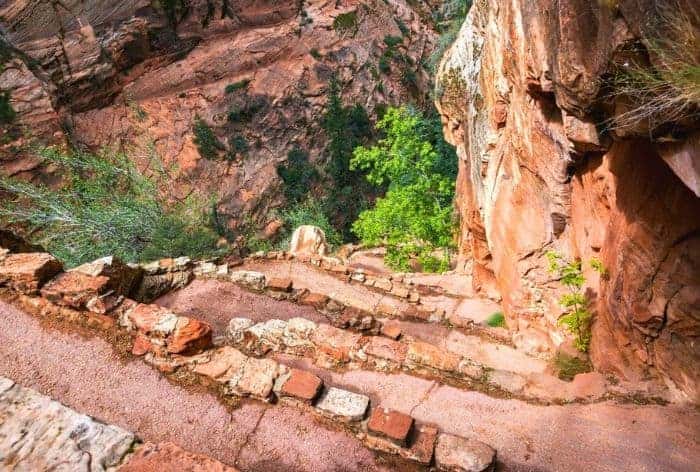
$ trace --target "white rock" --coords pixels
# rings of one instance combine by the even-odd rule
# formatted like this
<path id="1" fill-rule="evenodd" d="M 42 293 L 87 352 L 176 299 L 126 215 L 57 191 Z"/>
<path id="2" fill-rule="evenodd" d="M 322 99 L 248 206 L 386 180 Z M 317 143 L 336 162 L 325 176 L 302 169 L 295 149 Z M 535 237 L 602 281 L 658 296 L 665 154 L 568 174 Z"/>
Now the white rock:
<path id="1" fill-rule="evenodd" d="M 292 238 L 289 252 L 293 255 L 314 255 L 325 256 L 328 251 L 325 234 L 321 229 L 315 226 L 307 225 L 301 225 L 294 232 Z"/>
<path id="2" fill-rule="evenodd" d="M 266 282 L 265 275 L 259 272 L 251 271 L 234 271 L 229 274 L 229 278 L 232 282 L 237 283 L 256 290 L 262 290 L 266 287 Z"/>
<path id="3" fill-rule="evenodd" d="M 247 318 L 234 318 L 229 321 L 226 333 L 228 341 L 233 344 L 239 344 L 243 341 L 244 337 L 244 332 L 254 324 L 254 322 Z"/>
<path id="4" fill-rule="evenodd" d="M 346 421 L 359 421 L 363 419 L 367 410 L 369 403 L 369 397 L 363 395 L 333 387 L 331 387 L 322 394 L 315 406 L 321 412 L 336 418 Z"/>
<path id="5" fill-rule="evenodd" d="M 495 468 L 495 463 L 496 451 L 488 445 L 478 440 L 465 438 L 443 433 L 439 435 L 437 441 L 435 449 L 435 461 L 438 470 L 446 472 L 478 472 L 493 471 Z"/>

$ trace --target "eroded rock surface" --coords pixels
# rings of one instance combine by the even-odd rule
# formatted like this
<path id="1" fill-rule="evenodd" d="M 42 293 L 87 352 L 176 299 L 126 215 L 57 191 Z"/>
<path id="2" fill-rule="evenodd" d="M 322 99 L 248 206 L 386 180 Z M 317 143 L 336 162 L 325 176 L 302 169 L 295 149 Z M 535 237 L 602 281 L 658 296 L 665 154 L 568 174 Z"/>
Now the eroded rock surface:
<path id="1" fill-rule="evenodd" d="M 700 200 L 697 196 L 697 156 L 692 156 L 699 124 L 691 120 L 673 124 L 674 135 L 662 135 L 651 129 L 605 131 L 606 120 L 613 119 L 621 98 L 610 99 L 606 81 L 625 47 L 650 39 L 657 1 L 598 2 L 521 0 L 510 2 L 475 2 L 456 42 L 443 60 L 437 82 L 438 102 L 448 140 L 456 145 L 459 153 L 458 204 L 462 224 L 460 247 L 463 258 L 470 261 L 475 288 L 487 292 L 496 287 L 502 296 L 509 326 L 517 330 L 516 344 L 529 343 L 534 350 L 554 350 L 571 336 L 558 323 L 562 287 L 547 270 L 546 252 L 550 250 L 584 261 L 587 289 L 595 315 L 591 353 L 596 368 L 631 378 L 660 377 L 696 402 L 699 398 L 700 323 Z M 602 278 L 586 262 L 597 257 L 608 271 Z M 680 3 L 689 12 L 698 12 L 697 2 Z"/>

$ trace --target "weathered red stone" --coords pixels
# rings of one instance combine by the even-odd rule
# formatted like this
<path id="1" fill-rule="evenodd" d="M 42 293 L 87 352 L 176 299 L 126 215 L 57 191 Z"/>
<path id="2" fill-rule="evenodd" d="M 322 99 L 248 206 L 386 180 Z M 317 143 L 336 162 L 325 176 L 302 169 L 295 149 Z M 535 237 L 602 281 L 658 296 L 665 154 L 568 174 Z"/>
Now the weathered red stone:
<path id="1" fill-rule="evenodd" d="M 4 260 L 0 262 L 0 286 L 5 285 L 15 290 L 28 294 L 36 294 L 46 281 L 53 277 L 62 270 L 62 264 L 56 259 L 48 253 L 21 253 L 7 255 Z"/>
<path id="2" fill-rule="evenodd" d="M 313 306 L 314 308 L 319 309 L 325 307 L 329 299 L 326 295 L 318 293 L 310 292 L 302 296 L 300 300 L 302 304 Z"/>
<path id="3" fill-rule="evenodd" d="M 212 331 L 210 325 L 205 322 L 195 319 L 184 317 L 179 317 L 174 332 L 167 338 L 167 351 L 170 353 L 182 353 L 200 350 L 211 346 L 212 342 Z"/>
<path id="4" fill-rule="evenodd" d="M 289 292 L 293 286 L 293 281 L 288 278 L 271 278 L 268 282 L 266 288 L 277 291 Z"/>
<path id="5" fill-rule="evenodd" d="M 408 448 L 399 450 L 399 454 L 404 458 L 418 462 L 427 465 L 431 463 L 434 453 L 434 449 L 438 434 L 438 430 L 436 427 L 424 425 L 413 428 L 412 434 L 410 435 Z"/>
<path id="6" fill-rule="evenodd" d="M 382 335 L 395 340 L 399 339 L 401 335 L 402 331 L 401 327 L 398 323 L 389 321 L 383 323 L 380 331 Z"/>
<path id="7" fill-rule="evenodd" d="M 338 362 L 346 362 L 350 360 L 350 353 L 357 348 L 362 337 L 360 334 L 353 333 L 325 324 L 320 324 L 314 332 L 312 336 L 312 342 L 316 345 L 318 350 L 329 357 Z"/>
<path id="8" fill-rule="evenodd" d="M 119 467 L 120 472 L 198 472 L 238 472 L 237 469 L 232 468 L 206 456 L 190 453 L 171 443 L 147 443 L 137 449 L 124 465 Z"/>
<path id="9" fill-rule="evenodd" d="M 321 379 L 312 373 L 303 370 L 295 369 L 291 369 L 288 379 L 284 382 L 279 393 L 283 396 L 293 397 L 308 403 L 312 402 L 316 398 L 322 387 L 323 383 Z"/>
<path id="10" fill-rule="evenodd" d="M 132 350 L 132 354 L 136 356 L 140 356 L 144 355 L 152 349 L 152 344 L 149 339 L 145 336 L 139 332 L 134 340 Z"/>
<path id="11" fill-rule="evenodd" d="M 421 365 L 439 370 L 448 371 L 457 371 L 461 358 L 455 354 L 439 348 L 431 344 L 419 341 L 415 341 L 410 344 L 408 349 L 407 358 L 411 361 Z"/>
<path id="12" fill-rule="evenodd" d="M 406 344 L 386 338 L 377 336 L 371 336 L 365 347 L 365 351 L 368 355 L 379 358 L 391 361 L 401 365 L 405 360 L 408 348 Z"/>
<path id="13" fill-rule="evenodd" d="M 171 311 L 163 307 L 151 304 L 138 304 L 127 315 L 134 327 L 145 334 L 155 333 L 159 322 L 167 315 L 171 315 L 174 316 Z M 166 335 L 175 328 L 173 323 L 172 330 L 164 332 L 160 329 L 158 331 L 165 335 Z"/>
<path id="14" fill-rule="evenodd" d="M 90 300 L 101 295 L 107 291 L 110 278 L 103 276 L 91 276 L 79 272 L 69 271 L 61 274 L 46 284 L 41 290 L 41 295 L 56 304 L 67 306 L 77 309 L 84 309 Z"/>
<path id="15" fill-rule="evenodd" d="M 411 431 L 414 421 L 412 417 L 394 410 L 382 408 L 375 408 L 370 417 L 367 427 L 370 432 L 377 435 L 386 437 L 391 440 L 402 446 L 406 445 L 408 436 Z"/>

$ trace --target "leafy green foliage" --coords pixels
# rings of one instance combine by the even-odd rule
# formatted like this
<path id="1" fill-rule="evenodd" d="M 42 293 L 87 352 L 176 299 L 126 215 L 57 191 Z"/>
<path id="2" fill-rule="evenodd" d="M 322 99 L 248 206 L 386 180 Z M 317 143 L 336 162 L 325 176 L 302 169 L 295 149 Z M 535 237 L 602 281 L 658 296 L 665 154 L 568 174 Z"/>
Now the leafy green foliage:
<path id="1" fill-rule="evenodd" d="M 583 274 L 581 260 L 567 261 L 558 253 L 550 251 L 546 255 L 549 262 L 549 271 L 557 275 L 561 283 L 567 288 L 568 292 L 561 297 L 559 301 L 565 311 L 559 319 L 558 323 L 567 327 L 568 331 L 574 335 L 574 346 L 582 352 L 587 352 L 591 339 L 591 321 L 592 315 L 588 308 L 589 302 L 583 290 L 586 280 Z"/>
<path id="2" fill-rule="evenodd" d="M 386 245 L 388 249 L 387 263 L 396 268 L 405 269 L 407 257 L 413 255 L 428 261 L 435 249 L 441 249 L 445 252 L 454 246 L 453 198 L 456 175 L 456 156 L 453 149 L 449 148 L 435 124 L 418 111 L 403 107 L 399 108 L 389 108 L 375 128 L 385 135 L 375 146 L 355 148 L 350 168 L 368 171 L 367 180 L 372 184 L 389 188 L 385 196 L 377 199 L 373 209 L 362 212 L 352 229 L 366 245 Z"/>
<path id="3" fill-rule="evenodd" d="M 562 352 L 558 352 L 554 359 L 554 365 L 557 372 L 557 376 L 562 380 L 568 381 L 572 381 L 577 374 L 590 372 L 592 369 L 591 363 L 586 360 L 573 356 L 568 355 Z"/>
<path id="4" fill-rule="evenodd" d="M 394 48 L 395 47 L 403 42 L 403 38 L 399 36 L 387 35 L 386 35 L 383 40 L 386 45 L 390 48 Z"/>
<path id="5" fill-rule="evenodd" d="M 352 11 L 347 13 L 341 14 L 336 17 L 333 22 L 333 27 L 336 32 L 343 33 L 350 32 L 355 33 L 357 29 L 357 11 Z"/>
<path id="6" fill-rule="evenodd" d="M 376 187 L 365 180 L 365 171 L 350 169 L 350 163 L 355 147 L 365 144 L 373 137 L 372 125 L 365 109 L 360 105 L 345 106 L 340 95 L 340 85 L 333 79 L 329 85 L 329 96 L 327 106 L 321 124 L 329 139 L 329 143 L 326 149 L 328 159 L 326 170 L 332 182 L 328 186 L 329 190 L 323 201 L 325 213 L 334 226 L 342 235 L 345 240 L 352 240 L 354 236 L 350 227 L 362 210 L 367 207 L 367 198 L 371 198 L 377 191 Z"/>
<path id="7" fill-rule="evenodd" d="M 301 201 L 308 193 L 312 186 L 319 179 L 319 174 L 316 168 L 309 161 L 309 157 L 307 153 L 298 147 L 294 147 L 288 154 L 288 161 L 286 165 L 279 165 L 277 168 L 277 174 L 282 179 L 284 186 L 283 192 L 288 203 L 295 204 Z"/>
<path id="8" fill-rule="evenodd" d="M 194 142 L 201 156 L 210 160 L 216 159 L 221 151 L 225 149 L 224 145 L 221 142 L 216 136 L 210 126 L 198 116 L 196 115 L 193 130 L 195 137 Z"/>
<path id="9" fill-rule="evenodd" d="M 225 93 L 230 94 L 230 93 L 234 93 L 235 91 L 240 90 L 247 88 L 250 83 L 250 79 L 246 79 L 230 84 L 228 84 L 225 88 Z"/>
<path id="10" fill-rule="evenodd" d="M 241 105 L 233 106 L 229 111 L 227 118 L 230 123 L 249 123 L 255 116 L 255 115 L 264 109 L 267 103 L 264 97 L 258 97 L 253 98 L 247 97 L 245 103 Z"/>
<path id="11" fill-rule="evenodd" d="M 10 102 L 10 91 L 5 91 L 0 93 L 0 124 L 9 124 L 13 122 L 16 116 L 16 113 L 12 106 Z"/>
<path id="12" fill-rule="evenodd" d="M 504 314 L 501 312 L 495 312 L 488 317 L 486 321 L 487 325 L 494 328 L 501 327 L 506 328 L 506 322 Z"/>
<path id="13" fill-rule="evenodd" d="M 310 51 L 310 55 L 314 58 L 318 60 L 322 59 L 323 56 L 317 48 L 312 48 Z"/>
<path id="14" fill-rule="evenodd" d="M 343 243 L 343 239 L 339 232 L 333 226 L 326 215 L 323 207 L 318 201 L 312 198 L 309 198 L 300 204 L 295 206 L 288 210 L 281 212 L 281 216 L 287 230 L 285 244 L 288 248 L 289 239 L 291 236 L 291 232 L 299 226 L 304 225 L 313 225 L 318 227 L 324 231 L 327 241 L 331 247 L 338 247 Z"/>
<path id="15" fill-rule="evenodd" d="M 0 188 L 11 195 L 0 208 L 0 219 L 7 223 L 18 224 L 27 229 L 36 243 L 40 243 L 70 267 L 108 255 L 115 255 L 127 261 L 144 261 L 176 256 L 207 257 L 217 253 L 216 243 L 219 236 L 208 226 L 210 222 L 205 215 L 207 201 L 194 195 L 181 202 L 170 203 L 160 196 L 154 179 L 143 176 L 126 156 L 118 154 L 93 155 L 77 151 L 66 155 L 53 147 L 40 152 L 46 162 L 57 166 L 64 171 L 65 184 L 56 190 L 40 185 L 4 177 L 0 178 Z"/>
<path id="16" fill-rule="evenodd" d="M 410 35 L 410 30 L 404 22 L 399 18 L 394 18 L 395 22 L 401 33 L 404 37 L 406 37 Z"/>
<path id="17" fill-rule="evenodd" d="M 378 64 L 378 68 L 382 73 L 386 75 L 390 74 L 391 70 L 391 65 L 389 56 L 385 54 L 380 57 Z"/>

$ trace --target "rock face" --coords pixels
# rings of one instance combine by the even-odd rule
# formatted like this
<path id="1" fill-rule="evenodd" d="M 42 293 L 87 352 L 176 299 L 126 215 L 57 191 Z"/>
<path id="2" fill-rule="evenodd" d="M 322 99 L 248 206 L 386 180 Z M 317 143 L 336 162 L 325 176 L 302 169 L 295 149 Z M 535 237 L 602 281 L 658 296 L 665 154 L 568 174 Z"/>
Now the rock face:
<path id="1" fill-rule="evenodd" d="M 318 227 L 307 225 L 301 225 L 294 232 L 291 240 L 289 253 L 296 255 L 315 255 L 324 256 L 328 251 L 328 247 L 326 242 L 325 233 Z"/>
<path id="2" fill-rule="evenodd" d="M 35 140 L 52 143 L 68 140 L 95 150 L 105 146 L 127 151 L 143 170 L 161 170 L 168 174 L 163 185 L 177 199 L 195 190 L 218 196 L 220 214 L 233 218 L 232 227 L 244 213 L 261 218 L 282 201 L 276 169 L 295 145 L 309 152 L 311 161 L 318 160 L 327 141 L 319 125 L 329 81 L 335 75 L 342 86 L 345 103 L 364 105 L 372 115 L 377 104 L 402 103 L 413 95 L 420 101 L 430 79 L 421 65 L 432 52 L 436 36 L 426 16 L 432 1 L 366 0 L 257 1 L 197 0 L 162 2 L 135 0 L 121 2 L 68 0 L 57 3 L 34 0 L 22 0 L 0 4 L 0 29 L 2 33 L 0 89 L 10 92 L 10 101 L 17 114 L 12 135 L 17 140 L 1 147 L 0 172 L 30 177 L 38 176 L 40 161 L 28 152 L 22 152 L 22 146 Z M 213 159 L 203 158 L 198 151 L 193 128 L 197 116 L 212 129 L 221 145 Z M 388 74 L 378 72 L 378 61 L 386 49 L 385 36 L 402 37 Z"/>
<path id="3" fill-rule="evenodd" d="M 700 345 L 700 200 L 698 196 L 697 122 L 673 123 L 674 135 L 663 134 L 642 125 L 640 129 L 607 131 L 603 125 L 614 119 L 625 98 L 610 93 L 608 78 L 627 47 L 649 39 L 657 1 L 584 2 L 567 0 L 557 2 L 517 0 L 513 2 L 475 2 L 455 44 L 443 59 L 437 83 L 438 103 L 448 140 L 457 146 L 459 156 L 458 207 L 461 218 L 461 256 L 470 261 L 475 287 L 486 292 L 496 288 L 502 295 L 509 326 L 517 329 L 518 340 L 539 339 L 550 350 L 564 343 L 569 335 L 559 324 L 561 285 L 548 273 L 545 253 L 552 249 L 571 259 L 584 260 L 587 291 L 594 313 L 591 353 L 595 368 L 633 378 L 656 376 L 683 391 L 688 399 L 700 400 Z M 608 271 L 603 278 L 592 270 L 587 261 L 597 257 Z M 698 12 L 698 2 L 682 3 L 686 12 Z"/>

